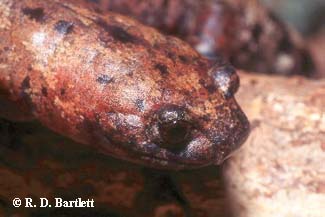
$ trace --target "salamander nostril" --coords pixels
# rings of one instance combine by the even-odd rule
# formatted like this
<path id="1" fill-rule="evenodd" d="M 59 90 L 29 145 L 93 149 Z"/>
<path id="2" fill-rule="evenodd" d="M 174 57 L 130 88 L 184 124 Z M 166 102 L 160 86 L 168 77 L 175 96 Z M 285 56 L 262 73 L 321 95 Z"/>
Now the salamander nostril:
<path id="1" fill-rule="evenodd" d="M 160 141 L 159 143 L 162 148 L 165 148 L 173 152 L 178 152 L 183 150 L 187 145 L 190 133 L 190 124 L 186 113 L 184 109 L 176 106 L 171 105 L 164 108 L 159 111 L 158 116 L 158 128 L 160 137 Z"/>
<path id="2" fill-rule="evenodd" d="M 234 95 L 237 91 L 239 87 L 239 82 L 240 84 L 239 78 L 234 67 L 229 64 L 225 63 L 220 63 L 212 68 L 209 72 L 213 79 L 215 84 L 222 93 L 225 98 L 228 99 L 234 96 Z"/>

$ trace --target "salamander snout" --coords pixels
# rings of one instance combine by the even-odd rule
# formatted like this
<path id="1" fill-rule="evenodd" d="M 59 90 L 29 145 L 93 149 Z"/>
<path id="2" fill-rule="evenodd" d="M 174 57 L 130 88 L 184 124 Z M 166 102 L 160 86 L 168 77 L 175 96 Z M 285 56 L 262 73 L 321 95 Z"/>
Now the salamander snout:
<path id="1" fill-rule="evenodd" d="M 153 126 L 151 131 L 151 135 L 153 135 L 155 141 L 160 147 L 168 150 L 174 153 L 182 152 L 186 147 L 189 141 L 190 137 L 191 128 L 192 128 L 188 114 L 185 109 L 174 105 L 169 105 L 158 110 L 155 115 Z"/>
<path id="2" fill-rule="evenodd" d="M 249 123 L 245 115 L 238 106 L 234 99 L 230 99 L 222 108 L 217 109 L 217 112 L 209 114 L 207 109 L 206 112 L 207 116 L 203 117 L 195 113 L 195 109 L 170 104 L 161 106 L 159 109 L 155 109 L 151 115 L 152 119 L 147 130 L 148 145 L 144 148 L 145 152 L 153 154 L 153 158 L 162 162 L 168 160 L 167 164 L 174 165 L 176 169 L 184 167 L 193 168 L 211 164 L 221 164 L 234 150 L 238 149 L 247 138 L 249 131 Z M 231 105 L 233 110 L 228 110 Z"/>

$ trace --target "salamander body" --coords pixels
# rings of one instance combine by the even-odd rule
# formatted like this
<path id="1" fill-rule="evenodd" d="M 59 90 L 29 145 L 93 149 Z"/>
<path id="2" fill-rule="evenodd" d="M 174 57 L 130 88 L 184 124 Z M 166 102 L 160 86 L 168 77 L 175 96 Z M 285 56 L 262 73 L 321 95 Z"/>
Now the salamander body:
<path id="1" fill-rule="evenodd" d="M 212 59 L 221 55 L 226 58 L 238 68 L 261 73 L 273 73 L 283 75 L 293 75 L 297 74 L 312 77 L 315 72 L 315 67 L 310 54 L 306 46 L 297 33 L 287 26 L 279 19 L 258 0 L 164 0 L 149 0 L 145 1 L 141 0 L 98 0 L 94 1 L 84 0 L 68 0 L 87 8 L 95 9 L 95 11 L 104 13 L 108 11 L 113 11 L 131 16 L 146 24 L 154 27 L 166 33 L 178 36 L 188 42 L 202 54 Z"/>
<path id="2" fill-rule="evenodd" d="M 234 95 L 239 85 L 239 80 L 233 67 L 221 61 L 212 65 L 189 46 L 177 38 L 166 36 L 129 18 L 109 12 L 103 16 L 63 1 L 35 0 L 0 0 L 0 116 L 17 121 L 35 119 L 54 131 L 83 144 L 87 144 L 111 156 L 157 168 L 175 169 L 192 168 L 213 164 L 219 164 L 243 143 L 249 133 L 249 124 L 247 118 L 235 101 Z"/>

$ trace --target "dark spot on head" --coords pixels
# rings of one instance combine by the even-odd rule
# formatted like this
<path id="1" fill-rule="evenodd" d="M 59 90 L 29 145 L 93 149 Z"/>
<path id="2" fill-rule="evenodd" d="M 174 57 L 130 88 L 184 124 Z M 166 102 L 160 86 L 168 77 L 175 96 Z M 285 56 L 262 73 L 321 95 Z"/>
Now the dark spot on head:
<path id="1" fill-rule="evenodd" d="M 113 82 L 113 78 L 108 75 L 102 74 L 101 74 L 97 77 L 96 81 L 101 84 L 107 84 Z"/>
<path id="2" fill-rule="evenodd" d="M 47 97 L 48 96 L 48 92 L 46 87 L 42 87 L 41 91 L 42 91 L 43 96 Z"/>
<path id="3" fill-rule="evenodd" d="M 144 109 L 144 100 L 142 99 L 137 99 L 135 102 L 135 104 L 139 111 L 143 111 Z"/>
<path id="4" fill-rule="evenodd" d="M 30 77 L 28 76 L 26 76 L 22 82 L 21 84 L 21 88 L 23 91 L 30 88 L 31 87 L 30 84 Z"/>
<path id="5" fill-rule="evenodd" d="M 178 56 L 181 61 L 186 64 L 188 64 L 190 62 L 190 58 L 186 56 L 182 55 L 180 55 Z"/>
<path id="6" fill-rule="evenodd" d="M 63 20 L 61 20 L 56 23 L 54 29 L 55 27 L 55 30 L 61 34 L 68 34 L 72 32 L 73 28 L 73 24 L 72 22 L 68 22 Z"/>
<path id="7" fill-rule="evenodd" d="M 168 75 L 169 71 L 168 73 L 168 69 L 166 65 L 159 63 L 158 62 L 155 66 L 155 70 L 156 69 L 160 71 L 161 75 L 166 76 L 164 75 Z"/>
<path id="8" fill-rule="evenodd" d="M 60 92 L 61 95 L 65 95 L 66 91 L 63 87 L 62 89 L 61 87 Z"/>
<path id="9" fill-rule="evenodd" d="M 31 65 L 29 65 L 27 69 L 28 71 L 32 71 L 33 69 Z"/>
<path id="10" fill-rule="evenodd" d="M 31 8 L 25 7 L 27 8 L 22 9 L 23 14 L 29 17 L 29 18 L 34 20 L 38 22 L 42 22 L 44 17 L 44 9 L 39 7 L 37 8 Z"/>
<path id="11" fill-rule="evenodd" d="M 97 22 L 97 24 L 101 27 L 114 38 L 114 39 L 123 43 L 134 43 L 136 44 L 141 43 L 142 40 L 132 35 L 125 30 L 121 27 L 117 25 L 113 25 L 107 24 L 104 20 L 100 19 L 98 19 Z"/>

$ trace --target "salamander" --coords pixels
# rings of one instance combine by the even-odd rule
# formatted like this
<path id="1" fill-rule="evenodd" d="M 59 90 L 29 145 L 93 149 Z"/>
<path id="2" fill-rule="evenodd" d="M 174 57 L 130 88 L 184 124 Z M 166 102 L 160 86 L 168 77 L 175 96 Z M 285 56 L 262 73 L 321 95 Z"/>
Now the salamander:
<path id="1" fill-rule="evenodd" d="M 239 148 L 249 134 L 249 122 L 234 97 L 239 85 L 239 79 L 233 66 L 219 59 L 212 64 L 198 53 L 186 43 L 177 38 L 165 35 L 132 19 L 112 12 L 101 15 L 61 0 L 0 0 L 0 116 L 9 120 L 22 121 L 35 119 L 52 130 L 82 144 L 89 145 L 99 151 L 113 157 L 160 169 L 189 169 L 213 164 L 219 165 L 235 150 Z"/>

